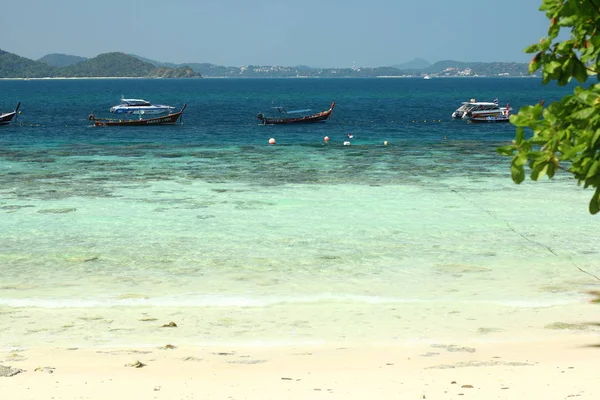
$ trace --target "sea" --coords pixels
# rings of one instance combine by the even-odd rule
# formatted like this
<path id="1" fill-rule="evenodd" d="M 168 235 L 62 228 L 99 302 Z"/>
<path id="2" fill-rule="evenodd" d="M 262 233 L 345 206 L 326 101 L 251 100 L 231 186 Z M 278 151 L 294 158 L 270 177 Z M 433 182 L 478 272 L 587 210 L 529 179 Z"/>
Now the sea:
<path id="1" fill-rule="evenodd" d="M 367 79 L 61 79 L 0 81 L 0 111 L 7 112 L 22 102 L 18 121 L 0 130 L 0 348 L 157 346 L 161 345 L 222 346 L 383 345 L 422 343 L 502 342 L 590 332 L 600 309 L 589 302 L 588 290 L 599 290 L 598 218 L 587 211 L 592 191 L 583 189 L 568 173 L 515 185 L 510 176 L 510 159 L 495 152 L 516 137 L 512 124 L 473 124 L 450 117 L 463 100 L 498 101 L 515 109 L 544 100 L 550 104 L 573 91 L 573 86 L 542 85 L 540 78 L 499 78 Z M 181 123 L 173 126 L 92 127 L 87 115 L 110 117 L 108 110 L 124 96 L 179 107 L 187 105 Z M 327 123 L 283 126 L 261 125 L 255 115 L 277 108 L 327 110 L 333 101 L 336 107 Z"/>

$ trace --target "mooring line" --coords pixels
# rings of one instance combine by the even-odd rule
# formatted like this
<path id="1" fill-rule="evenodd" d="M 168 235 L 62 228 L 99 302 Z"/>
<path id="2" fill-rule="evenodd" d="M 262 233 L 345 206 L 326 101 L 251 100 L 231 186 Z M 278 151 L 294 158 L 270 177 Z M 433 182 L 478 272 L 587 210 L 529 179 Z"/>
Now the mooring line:
<path id="1" fill-rule="evenodd" d="M 527 241 L 541 247 L 545 249 L 558 258 L 558 254 L 549 246 L 539 242 L 537 242 L 527 237 L 513 228 L 508 221 L 497 217 L 491 212 L 478 205 L 478 204 L 467 198 L 461 193 L 454 189 L 450 190 L 455 193 L 472 205 L 487 214 L 494 219 L 504 222 L 509 229 L 514 233 Z M 585 270 L 580 267 L 569 257 L 572 264 L 580 271 L 600 281 L 600 277 L 597 276 Z"/>

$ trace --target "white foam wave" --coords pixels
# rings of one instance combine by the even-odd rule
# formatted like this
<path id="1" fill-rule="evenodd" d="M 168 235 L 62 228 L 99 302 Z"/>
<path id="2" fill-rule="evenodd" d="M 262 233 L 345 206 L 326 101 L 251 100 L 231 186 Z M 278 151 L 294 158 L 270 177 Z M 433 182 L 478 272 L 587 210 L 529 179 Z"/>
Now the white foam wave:
<path id="1" fill-rule="evenodd" d="M 325 294 L 320 294 L 300 296 L 233 296 L 187 294 L 168 297 L 119 299 L 115 298 L 93 298 L 83 299 L 65 298 L 61 299 L 53 298 L 0 298 L 0 305 L 15 308 L 31 307 L 56 309 L 65 308 L 96 308 L 119 307 L 154 307 L 171 308 L 194 307 L 217 307 L 230 308 L 234 307 L 251 308 L 262 308 L 281 305 L 299 305 L 345 303 L 368 304 L 442 304 L 467 305 L 471 306 L 480 305 L 521 308 L 531 308 L 550 307 L 577 303 L 583 300 L 578 297 L 557 297 L 522 300 L 462 299 L 414 299 L 348 294 Z"/>

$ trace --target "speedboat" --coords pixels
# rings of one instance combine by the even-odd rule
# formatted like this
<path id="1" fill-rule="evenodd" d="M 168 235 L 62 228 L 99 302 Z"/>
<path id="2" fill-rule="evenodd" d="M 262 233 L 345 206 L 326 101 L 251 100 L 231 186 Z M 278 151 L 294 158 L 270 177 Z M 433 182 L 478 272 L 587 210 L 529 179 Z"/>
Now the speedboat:
<path id="1" fill-rule="evenodd" d="M 506 114 L 512 110 L 510 107 L 500 107 L 496 98 L 493 102 L 478 102 L 474 99 L 472 99 L 468 102 L 463 102 L 459 108 L 451 114 L 453 119 L 470 119 L 474 117 L 482 119 L 489 117 L 499 117 Z"/>
<path id="2" fill-rule="evenodd" d="M 110 113 L 121 114 L 157 114 L 168 113 L 175 108 L 167 105 L 154 105 L 147 101 L 142 99 L 128 99 L 122 98 L 120 104 L 110 108 Z"/>

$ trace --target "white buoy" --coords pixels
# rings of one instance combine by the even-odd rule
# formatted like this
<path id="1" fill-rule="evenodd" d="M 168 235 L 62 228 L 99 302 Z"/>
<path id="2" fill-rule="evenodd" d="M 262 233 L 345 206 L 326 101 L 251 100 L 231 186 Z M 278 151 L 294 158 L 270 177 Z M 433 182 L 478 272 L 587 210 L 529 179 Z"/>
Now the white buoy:
<path id="1" fill-rule="evenodd" d="M 385 147 L 386 146 L 388 145 L 388 141 L 384 141 L 383 143 Z"/>
<path id="2" fill-rule="evenodd" d="M 351 144 L 351 142 L 347 141 L 344 141 L 343 145 L 346 146 L 352 145 Z"/>
<path id="3" fill-rule="evenodd" d="M 276 144 L 276 140 L 274 138 L 270 138 L 269 140 L 269 144 L 273 145 Z"/>

